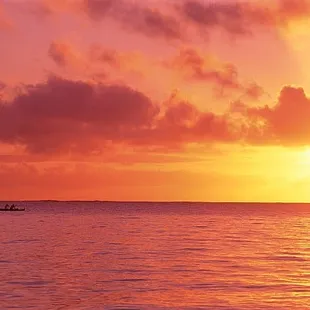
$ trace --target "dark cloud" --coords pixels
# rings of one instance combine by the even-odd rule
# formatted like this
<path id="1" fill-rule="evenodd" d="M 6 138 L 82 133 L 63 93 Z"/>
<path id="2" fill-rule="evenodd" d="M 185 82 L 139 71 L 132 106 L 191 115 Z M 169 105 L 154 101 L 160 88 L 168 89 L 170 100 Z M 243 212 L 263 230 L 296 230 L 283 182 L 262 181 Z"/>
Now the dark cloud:
<path id="1" fill-rule="evenodd" d="M 198 26 L 202 27 L 207 30 L 211 30 L 216 28 L 221 29 L 233 35 L 247 35 L 253 32 L 253 27 L 268 27 L 269 30 L 288 26 L 291 22 L 310 17 L 310 0 L 281 0 L 275 3 L 263 3 L 258 1 L 249 3 L 247 2 L 232 1 L 228 3 L 213 1 L 185 0 L 178 6 L 178 10 L 185 19 Z"/>
<path id="2" fill-rule="evenodd" d="M 12 102 L 2 106 L 2 112 L 0 116 L 0 141 L 7 143 L 24 145 L 29 152 L 36 153 L 86 152 L 102 150 L 112 145 L 123 144 L 135 147 L 151 146 L 149 147 L 164 146 L 168 149 L 172 147 L 179 147 L 188 142 L 223 142 L 235 140 L 235 135 L 231 134 L 229 120 L 224 117 L 209 113 L 202 112 L 189 103 L 183 102 L 177 102 L 165 108 L 157 106 L 146 96 L 140 92 L 124 85 L 102 84 L 91 84 L 86 82 L 66 80 L 56 77 L 51 77 L 44 83 L 33 85 L 26 85 L 24 91 L 15 97 Z"/>
<path id="3" fill-rule="evenodd" d="M 168 65 L 182 73 L 187 78 L 191 80 L 205 82 L 209 82 L 214 84 L 219 94 L 223 94 L 227 90 L 232 90 L 241 92 L 245 96 L 252 99 L 258 99 L 264 92 L 260 86 L 254 83 L 247 84 L 240 81 L 237 68 L 232 63 L 223 63 L 217 64 L 207 55 L 205 56 L 201 54 L 194 48 L 184 48 L 179 53 Z"/>
<path id="4" fill-rule="evenodd" d="M 184 1 L 179 8 L 183 16 L 190 21 L 197 25 L 203 26 L 207 28 L 221 27 L 225 30 L 230 33 L 237 34 L 245 34 L 249 32 L 246 21 L 243 14 L 243 5 L 239 3 L 233 3 L 227 4 L 219 3 L 212 1 L 205 3 L 201 1 L 189 0 L 191 1 Z"/>
<path id="5" fill-rule="evenodd" d="M 76 14 L 83 14 L 92 20 L 99 21 L 106 19 L 112 19 L 122 25 L 123 29 L 127 31 L 132 31 L 143 34 L 152 38 L 164 38 L 168 40 L 186 40 L 190 39 L 191 25 L 197 33 L 197 26 L 207 35 L 215 29 L 219 29 L 233 36 L 241 36 L 253 34 L 257 28 L 264 28 L 268 31 L 273 31 L 282 28 L 286 28 L 293 22 L 309 18 L 310 14 L 310 0 L 282 0 L 269 2 L 263 1 L 230 1 L 225 3 L 221 1 L 183 0 L 173 2 L 160 6 L 153 2 L 152 5 L 147 1 L 111 0 L 77 0 L 73 1 L 67 0 L 58 1 L 54 0 L 36 0 L 35 5 L 31 4 L 32 10 L 41 16 L 48 16 L 57 12 L 70 12 Z M 1 13 L 0 15 L 0 28 L 1 26 Z"/>
<path id="6" fill-rule="evenodd" d="M 147 97 L 141 93 L 128 87 L 119 85 L 106 85 L 100 84 L 94 85 L 79 81 L 66 80 L 55 77 L 51 77 L 46 83 L 34 85 L 27 85 L 25 92 L 16 97 L 10 104 L 2 106 L 2 112 L 0 116 L 0 139 L 5 142 L 24 144 L 31 152 L 57 152 L 63 150 L 85 150 L 101 148 L 110 141 L 122 141 L 135 132 L 151 125 L 152 120 L 157 113 L 157 109 Z"/>
<path id="7" fill-rule="evenodd" d="M 176 18 L 171 15 L 163 13 L 157 9 L 139 5 L 135 2 L 118 0 L 84 0 L 83 5 L 85 13 L 91 18 L 95 20 L 101 20 L 110 17 L 121 23 L 124 29 L 142 33 L 153 38 L 160 37 L 170 40 L 180 40 L 184 38 L 184 33 L 182 30 L 180 22 Z"/>
<path id="8" fill-rule="evenodd" d="M 108 19 L 112 19 L 122 26 L 125 31 L 136 32 L 153 38 L 161 38 L 169 40 L 183 40 L 185 36 L 184 30 L 180 22 L 179 17 L 172 14 L 173 9 L 168 10 L 171 12 L 164 12 L 155 6 L 155 2 L 152 7 L 146 2 L 122 0 L 60 0 L 38 0 L 33 3 L 28 4 L 32 12 L 41 17 L 47 17 L 60 12 L 71 13 L 85 16 L 93 21 L 100 21 Z"/>
<path id="9" fill-rule="evenodd" d="M 196 49 L 192 48 L 187 48 L 181 50 L 178 56 L 175 57 L 172 62 L 172 67 L 179 70 L 184 72 L 185 76 L 191 79 L 201 81 L 209 81 L 213 82 L 221 87 L 226 88 L 240 89 L 240 84 L 237 79 L 237 71 L 235 67 L 231 64 L 224 64 L 219 68 L 212 63 L 205 59 Z"/>
<path id="10" fill-rule="evenodd" d="M 167 106 L 162 115 L 157 121 L 155 127 L 150 130 L 148 130 L 139 136 L 138 143 L 141 145 L 162 146 L 166 147 L 166 150 L 176 150 L 184 147 L 189 143 L 211 144 L 216 143 L 228 143 L 237 142 L 240 138 L 240 133 L 235 125 L 227 115 L 218 115 L 211 112 L 202 112 L 189 102 L 178 101 Z"/>

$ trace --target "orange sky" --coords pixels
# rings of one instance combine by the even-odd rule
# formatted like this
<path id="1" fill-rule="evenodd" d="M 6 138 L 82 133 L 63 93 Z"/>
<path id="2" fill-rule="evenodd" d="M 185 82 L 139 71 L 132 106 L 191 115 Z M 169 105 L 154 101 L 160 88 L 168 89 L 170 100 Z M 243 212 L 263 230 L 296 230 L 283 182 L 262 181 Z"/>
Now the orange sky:
<path id="1" fill-rule="evenodd" d="M 28 1 L 0 0 L 0 104 L 0 199 L 170 200 L 213 201 L 310 201 L 310 113 L 309 32 L 310 0 L 239 1 L 229 0 L 210 1 L 196 0 L 165 1 L 161 0 L 132 1 L 128 0 L 34 0 Z"/>

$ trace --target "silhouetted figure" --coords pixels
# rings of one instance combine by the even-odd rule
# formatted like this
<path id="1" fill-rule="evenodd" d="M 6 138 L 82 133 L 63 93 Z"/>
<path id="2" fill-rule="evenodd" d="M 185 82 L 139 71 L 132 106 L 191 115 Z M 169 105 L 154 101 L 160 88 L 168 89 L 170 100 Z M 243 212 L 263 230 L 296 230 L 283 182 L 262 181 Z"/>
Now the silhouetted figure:
<path id="1" fill-rule="evenodd" d="M 10 210 L 15 210 L 15 205 L 13 203 L 10 208 Z"/>
<path id="2" fill-rule="evenodd" d="M 9 207 L 9 205 L 7 203 L 5 206 L 5 209 L 8 209 Z"/>

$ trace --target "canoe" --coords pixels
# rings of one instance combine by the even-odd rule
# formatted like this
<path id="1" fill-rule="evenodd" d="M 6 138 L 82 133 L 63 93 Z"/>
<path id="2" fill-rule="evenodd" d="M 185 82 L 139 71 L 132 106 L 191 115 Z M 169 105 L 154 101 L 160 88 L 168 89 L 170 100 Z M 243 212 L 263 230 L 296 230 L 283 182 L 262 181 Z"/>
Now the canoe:
<path id="1" fill-rule="evenodd" d="M 10 212 L 21 211 L 25 211 L 25 208 L 21 208 L 23 209 L 11 209 L 13 210 L 7 209 L 0 209 L 0 211 Z"/>

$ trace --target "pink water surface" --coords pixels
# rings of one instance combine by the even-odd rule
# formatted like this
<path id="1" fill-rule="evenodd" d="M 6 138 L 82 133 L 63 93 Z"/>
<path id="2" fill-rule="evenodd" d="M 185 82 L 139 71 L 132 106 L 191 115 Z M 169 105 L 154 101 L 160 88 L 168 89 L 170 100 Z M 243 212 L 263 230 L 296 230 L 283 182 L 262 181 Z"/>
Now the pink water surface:
<path id="1" fill-rule="evenodd" d="M 135 203 L 67 202 L 24 202 L 17 205 L 27 207 L 25 212 L 0 212 L 0 309 L 216 309 L 310 309 L 310 205 L 256 204 Z"/>

